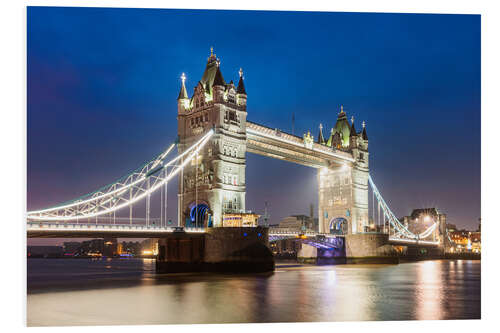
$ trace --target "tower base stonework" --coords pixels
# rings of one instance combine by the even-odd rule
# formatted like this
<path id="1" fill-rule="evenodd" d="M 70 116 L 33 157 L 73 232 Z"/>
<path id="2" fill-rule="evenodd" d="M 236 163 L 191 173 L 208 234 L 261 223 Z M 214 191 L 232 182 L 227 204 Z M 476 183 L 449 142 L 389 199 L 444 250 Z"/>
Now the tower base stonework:
<path id="1" fill-rule="evenodd" d="M 365 232 L 365 230 L 368 225 L 368 172 L 360 169 L 356 166 L 345 165 L 334 168 L 324 168 L 318 170 L 319 202 L 318 208 L 319 224 L 319 232 L 324 233 L 352 234 Z"/>

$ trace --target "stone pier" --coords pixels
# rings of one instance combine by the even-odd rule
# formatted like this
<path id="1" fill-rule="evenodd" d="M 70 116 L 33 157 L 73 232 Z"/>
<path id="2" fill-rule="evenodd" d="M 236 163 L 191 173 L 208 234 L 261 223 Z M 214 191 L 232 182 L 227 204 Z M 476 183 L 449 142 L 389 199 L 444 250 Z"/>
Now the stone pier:
<path id="1" fill-rule="evenodd" d="M 156 264 L 156 269 L 158 273 L 191 272 L 266 272 L 274 270 L 274 258 L 269 248 L 268 235 L 268 229 L 260 227 L 221 227 L 208 229 L 206 233 L 196 235 L 183 233 L 174 233 L 165 238 L 159 239 L 159 252 Z"/>
<path id="2" fill-rule="evenodd" d="M 369 233 L 359 234 L 345 235 L 345 243 L 347 263 L 399 263 L 399 258 L 397 253 L 393 246 L 389 244 L 389 238 L 387 234 Z"/>

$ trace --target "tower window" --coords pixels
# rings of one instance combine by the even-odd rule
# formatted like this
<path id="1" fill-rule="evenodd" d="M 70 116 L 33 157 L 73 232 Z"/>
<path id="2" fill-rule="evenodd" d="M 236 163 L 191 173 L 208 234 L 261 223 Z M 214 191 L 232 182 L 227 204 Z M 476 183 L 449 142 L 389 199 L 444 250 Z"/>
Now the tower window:
<path id="1" fill-rule="evenodd" d="M 231 121 L 236 121 L 236 112 L 234 111 L 228 111 L 228 119 Z"/>

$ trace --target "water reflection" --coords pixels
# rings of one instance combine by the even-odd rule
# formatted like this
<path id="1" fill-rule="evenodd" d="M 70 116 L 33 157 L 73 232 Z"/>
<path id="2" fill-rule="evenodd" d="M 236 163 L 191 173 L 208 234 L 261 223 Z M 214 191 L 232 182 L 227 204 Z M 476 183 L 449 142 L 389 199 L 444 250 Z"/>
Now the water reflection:
<path id="1" fill-rule="evenodd" d="M 29 259 L 28 264 L 28 322 L 29 326 L 50 325 L 71 325 L 203 323 L 290 322 L 313 321 L 444 319 L 480 318 L 480 261 L 432 261 L 394 265 L 354 265 L 279 267 L 274 274 L 243 275 L 188 274 L 155 275 L 153 261 L 114 261 L 57 260 Z"/>
<path id="2" fill-rule="evenodd" d="M 446 282 L 443 278 L 441 270 L 443 266 L 447 264 L 434 261 L 426 261 L 417 267 L 417 282 L 415 286 L 415 298 L 417 302 L 416 309 L 416 319 L 423 320 L 427 320 L 432 319 L 437 320 L 443 318 L 442 304 L 443 296 L 443 286 Z"/>

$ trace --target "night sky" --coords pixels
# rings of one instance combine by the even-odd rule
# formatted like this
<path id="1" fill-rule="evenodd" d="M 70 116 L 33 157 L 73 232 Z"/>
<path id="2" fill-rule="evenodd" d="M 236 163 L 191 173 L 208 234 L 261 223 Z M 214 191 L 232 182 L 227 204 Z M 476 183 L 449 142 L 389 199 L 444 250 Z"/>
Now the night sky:
<path id="1" fill-rule="evenodd" d="M 324 134 L 328 135 L 342 104 L 349 118 L 354 114 L 357 130 L 366 120 L 369 142 L 371 175 L 396 216 L 408 215 L 413 208 L 436 207 L 448 215 L 448 223 L 476 230 L 480 211 L 480 15 L 443 15 L 230 11 L 130 9 L 29 7 L 27 14 L 28 158 L 27 173 L 27 210 L 42 208 L 72 199 L 113 181 L 154 157 L 175 140 L 177 131 L 176 114 L 181 72 L 186 72 L 189 95 L 201 77 L 212 45 L 220 60 L 224 79 L 237 81 L 239 68 L 243 67 L 248 101 L 248 120 L 291 133 L 293 113 L 295 117 L 295 135 L 301 135 L 308 130 L 317 138 L 319 122 L 324 124 Z M 309 203 L 318 204 L 316 169 L 254 155 L 247 154 L 247 208 L 261 213 L 267 200 L 272 224 L 291 214 L 309 214 Z M 176 184 L 169 186 L 169 217 L 176 221 Z"/>

